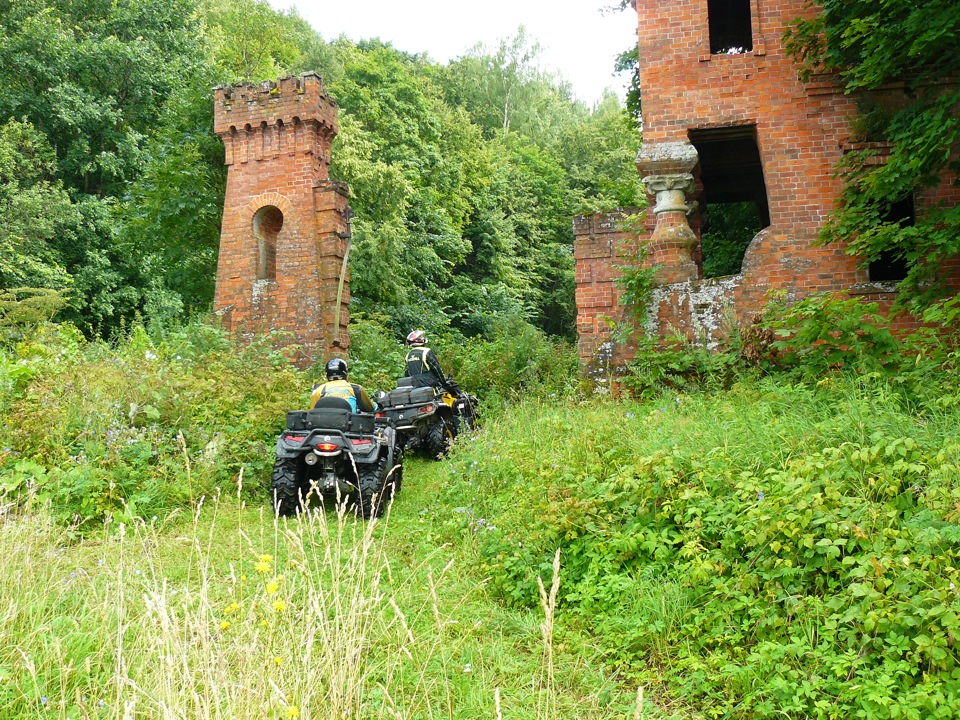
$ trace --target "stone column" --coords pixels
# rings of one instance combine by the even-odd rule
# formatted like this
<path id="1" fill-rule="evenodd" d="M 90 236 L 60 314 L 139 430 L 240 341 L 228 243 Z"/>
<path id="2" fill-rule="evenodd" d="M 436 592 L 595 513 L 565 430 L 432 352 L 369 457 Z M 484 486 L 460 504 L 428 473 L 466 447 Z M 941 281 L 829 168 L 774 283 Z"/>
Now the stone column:
<path id="1" fill-rule="evenodd" d="M 691 253 L 698 240 L 687 220 L 687 214 L 696 208 L 694 203 L 688 203 L 687 198 L 695 190 L 695 181 L 691 172 L 698 162 L 698 154 L 692 144 L 685 142 L 668 142 L 643 147 L 637 157 L 636 164 L 648 192 L 655 197 L 654 213 L 656 217 L 656 225 L 649 242 L 649 260 L 656 271 L 653 279 L 659 284 L 671 284 L 698 278 L 698 270 Z"/>

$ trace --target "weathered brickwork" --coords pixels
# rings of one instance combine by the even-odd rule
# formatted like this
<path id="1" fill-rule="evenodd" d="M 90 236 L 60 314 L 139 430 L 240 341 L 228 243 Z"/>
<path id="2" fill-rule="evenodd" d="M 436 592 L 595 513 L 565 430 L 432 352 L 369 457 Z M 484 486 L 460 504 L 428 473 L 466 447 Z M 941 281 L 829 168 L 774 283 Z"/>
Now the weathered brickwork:
<path id="1" fill-rule="evenodd" d="M 324 92 L 321 78 L 312 72 L 301 76 L 281 78 L 277 83 L 247 84 L 215 89 L 215 131 L 224 142 L 228 172 L 214 305 L 227 330 L 249 339 L 258 333 L 281 330 L 281 343 L 298 346 L 297 363 L 304 367 L 335 354 L 345 354 L 349 346 L 348 327 L 349 278 L 345 276 L 338 314 L 337 299 L 343 262 L 350 236 L 347 186 L 329 179 L 330 149 L 338 129 L 338 106 Z"/>
<path id="2" fill-rule="evenodd" d="M 743 324 L 759 311 L 771 290 L 784 290 L 793 300 L 813 292 L 847 290 L 889 308 L 894 296 L 892 285 L 869 283 L 867 270 L 838 243 L 820 246 L 814 242 L 842 187 L 834 169 L 844 152 L 854 148 L 850 123 L 856 112 L 856 99 L 843 94 L 829 77 L 816 77 L 804 85 L 783 48 L 782 36 L 790 20 L 815 12 L 805 0 L 751 0 L 752 51 L 711 55 L 706 0 L 636 0 L 645 141 L 636 162 L 651 199 L 644 238 L 650 249 L 649 262 L 658 269 L 652 330 L 662 335 L 675 329 L 711 343 L 722 335 L 726 315 Z M 695 205 L 703 188 L 691 131 L 753 127 L 762 167 L 771 222 L 749 244 L 739 276 L 703 281 L 698 274 L 699 219 Z M 618 317 L 614 279 L 615 252 L 601 258 L 603 248 L 611 247 L 605 227 L 607 216 L 574 220 L 578 315 L 581 357 L 587 363 L 603 342 L 603 329 L 597 326 L 596 317 Z M 960 190 L 949 176 L 937 187 L 917 192 L 914 199 L 917 215 L 937 202 L 960 203 Z"/>

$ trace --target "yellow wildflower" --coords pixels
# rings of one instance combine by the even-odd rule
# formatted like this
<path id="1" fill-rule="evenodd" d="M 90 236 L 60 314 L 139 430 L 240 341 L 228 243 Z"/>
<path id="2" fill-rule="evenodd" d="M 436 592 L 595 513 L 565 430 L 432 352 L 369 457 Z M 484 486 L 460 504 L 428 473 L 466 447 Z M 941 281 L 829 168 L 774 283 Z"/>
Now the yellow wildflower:
<path id="1" fill-rule="evenodd" d="M 269 595 L 273 595 L 278 591 L 279 587 L 279 583 L 276 581 L 271 581 L 266 584 L 266 590 Z"/>
<path id="2" fill-rule="evenodd" d="M 269 554 L 263 554 L 259 556 L 259 560 L 263 562 L 267 562 L 269 563 L 273 561 L 273 556 Z"/>
<path id="3" fill-rule="evenodd" d="M 278 599 L 273 602 L 273 609 L 279 613 L 284 611 L 286 607 L 285 603 L 282 599 Z"/>
<path id="4" fill-rule="evenodd" d="M 296 705 L 292 705 L 287 708 L 286 717 L 291 719 L 295 719 L 300 717 L 299 709 Z"/>
<path id="5" fill-rule="evenodd" d="M 282 664 L 283 663 L 283 659 L 279 656 L 275 656 L 273 659 L 275 664 L 278 666 Z"/>
<path id="6" fill-rule="evenodd" d="M 268 574 L 271 570 L 271 564 L 267 561 L 262 560 L 255 563 L 254 567 L 257 573 L 262 574 Z"/>
<path id="7" fill-rule="evenodd" d="M 231 625 L 230 621 L 225 620 L 220 623 L 220 629 L 224 631 L 230 628 L 232 626 Z"/>
<path id="8" fill-rule="evenodd" d="M 260 627 L 269 628 L 270 626 L 269 622 L 265 619 L 262 619 L 260 624 L 262 626 Z"/>
<path id="9" fill-rule="evenodd" d="M 241 607 L 237 602 L 234 602 L 225 608 L 224 613 L 229 614 L 240 611 Z"/>

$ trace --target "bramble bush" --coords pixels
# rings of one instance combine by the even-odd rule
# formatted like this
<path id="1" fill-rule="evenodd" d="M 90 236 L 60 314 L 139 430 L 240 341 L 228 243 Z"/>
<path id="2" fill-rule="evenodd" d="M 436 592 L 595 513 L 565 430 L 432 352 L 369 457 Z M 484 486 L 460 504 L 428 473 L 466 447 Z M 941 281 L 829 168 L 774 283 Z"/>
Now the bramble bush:
<path id="1" fill-rule="evenodd" d="M 891 331 L 889 318 L 880 312 L 877 303 L 866 303 L 842 293 L 820 293 L 791 304 L 775 296 L 747 327 L 729 322 L 719 347 L 708 350 L 702 344 L 677 334 L 664 342 L 642 336 L 635 340 L 637 351 L 620 383 L 631 396 L 648 400 L 664 392 L 692 392 L 725 389 L 744 379 L 773 374 L 804 382 L 813 381 L 838 373 L 881 376 L 898 387 L 900 395 L 921 400 L 929 395 L 929 379 L 956 365 L 957 333 L 960 299 L 953 297 L 934 304 L 923 314 L 924 325 L 906 336 L 898 337 Z"/>
<path id="2" fill-rule="evenodd" d="M 11 349 L 0 353 L 0 408 L 3 412 L 3 428 L 0 434 L 0 492 L 16 498 L 49 501 L 58 520 L 86 529 L 108 518 L 123 520 L 196 500 L 201 496 L 235 484 L 242 468 L 252 491 L 260 497 L 273 460 L 273 443 L 287 409 L 305 404 L 309 386 L 283 355 L 273 349 L 271 337 L 244 349 L 236 348 L 221 330 L 197 323 L 152 339 L 140 325 L 132 328 L 117 343 L 88 342 L 70 325 L 46 325 Z"/>
<path id="3" fill-rule="evenodd" d="M 957 438 L 959 386 L 956 373 L 924 374 L 925 388 L 904 388 L 906 381 L 874 372 L 858 374 L 847 369 L 806 382 L 793 375 L 741 380 L 722 393 L 679 395 L 666 392 L 647 404 L 528 404 L 497 420 L 474 444 L 459 447 L 445 497 L 450 538 L 473 542 L 496 591 L 506 602 L 531 605 L 537 601 L 536 576 L 547 577 L 554 551 L 562 549 L 562 610 L 589 625 L 621 674 L 657 684 L 714 718 L 947 718 L 960 713 L 960 668 L 955 640 L 960 632 L 960 523 L 960 442 Z"/>

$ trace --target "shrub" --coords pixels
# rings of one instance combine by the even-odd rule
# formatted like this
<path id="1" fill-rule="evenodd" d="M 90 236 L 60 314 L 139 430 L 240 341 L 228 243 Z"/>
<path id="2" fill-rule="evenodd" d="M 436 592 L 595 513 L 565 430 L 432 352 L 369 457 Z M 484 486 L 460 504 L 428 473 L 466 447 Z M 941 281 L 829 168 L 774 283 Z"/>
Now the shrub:
<path id="1" fill-rule="evenodd" d="M 960 446 L 954 433 L 960 414 L 956 405 L 916 415 L 899 404 L 896 385 L 878 375 L 821 377 L 819 385 L 769 379 L 736 384 L 724 395 L 662 397 L 652 404 L 530 405 L 499 421 L 471 446 L 460 447 L 447 494 L 448 531 L 453 538 L 473 537 L 496 591 L 508 602 L 533 605 L 537 599 L 536 577 L 546 578 L 557 547 L 563 558 L 562 607 L 592 627 L 620 673 L 666 683 L 669 691 L 712 715 L 739 718 L 955 717 L 960 710 L 957 650 L 960 538 L 956 510 L 960 497 Z"/>
<path id="2" fill-rule="evenodd" d="M 138 325 L 113 344 L 86 341 L 63 326 L 47 326 L 17 346 L 18 359 L 13 363 L 8 354 L 3 365 L 7 379 L 0 456 L 0 483 L 17 498 L 49 500 L 58 519 L 87 528 L 106 518 L 145 515 L 192 500 L 234 482 L 242 468 L 247 475 L 247 487 L 259 497 L 272 462 L 273 443 L 288 408 L 304 405 L 309 386 L 269 340 L 243 349 L 234 347 L 220 330 L 197 324 L 174 331 L 154 340 Z"/>

